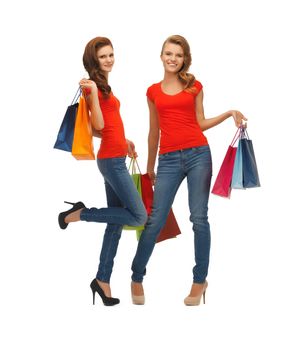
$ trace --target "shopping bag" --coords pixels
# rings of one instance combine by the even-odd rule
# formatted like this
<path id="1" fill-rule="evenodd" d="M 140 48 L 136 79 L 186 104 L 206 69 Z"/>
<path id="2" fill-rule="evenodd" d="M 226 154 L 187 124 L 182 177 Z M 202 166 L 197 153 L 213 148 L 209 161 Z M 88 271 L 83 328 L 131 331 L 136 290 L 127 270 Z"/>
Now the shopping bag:
<path id="1" fill-rule="evenodd" d="M 142 192 L 141 179 L 141 175 L 139 167 L 137 162 L 135 158 L 132 158 L 129 166 L 128 170 L 131 174 L 132 179 L 134 183 L 141 198 L 142 198 Z M 144 225 L 138 226 L 134 226 L 124 225 L 123 229 L 126 230 L 132 230 L 141 231 L 144 229 Z M 136 169 L 136 165 L 138 167 L 139 173 L 137 173 Z"/>
<path id="2" fill-rule="evenodd" d="M 216 195 L 229 198 L 231 191 L 231 184 L 232 178 L 235 159 L 236 155 L 237 147 L 233 147 L 235 143 L 239 137 L 239 129 L 238 129 L 230 145 L 229 146 L 224 159 L 221 166 L 213 187 L 211 192 Z"/>
<path id="3" fill-rule="evenodd" d="M 157 238 L 156 243 L 163 241 L 167 239 L 174 238 L 181 233 L 179 226 L 177 222 L 172 208 L 171 208 L 166 221 L 165 225 L 160 232 Z M 142 198 L 145 207 L 148 215 L 150 215 L 152 209 L 154 192 L 152 186 L 151 179 L 147 173 L 141 175 Z M 137 239 L 139 239 L 142 233 L 142 230 L 137 230 Z"/>
<path id="4" fill-rule="evenodd" d="M 70 152 L 72 151 L 72 146 L 74 134 L 75 123 L 77 111 L 79 105 L 77 101 L 80 95 L 80 88 L 79 88 L 76 93 L 70 105 L 68 106 L 61 125 L 58 133 L 56 141 L 54 145 L 54 148 L 65 151 Z"/>
<path id="5" fill-rule="evenodd" d="M 259 177 L 255 155 L 252 142 L 247 133 L 247 131 L 245 128 L 244 137 L 240 139 L 242 151 L 242 155 L 243 177 L 243 186 L 246 188 L 260 187 L 260 184 Z"/>
<path id="6" fill-rule="evenodd" d="M 166 240 L 166 239 L 175 238 L 181 233 L 179 226 L 177 222 L 172 208 L 171 208 L 167 218 L 166 224 L 165 225 L 159 234 L 157 238 L 156 243 Z"/>
<path id="7" fill-rule="evenodd" d="M 244 189 L 243 180 L 243 168 L 242 149 L 242 143 L 240 142 L 242 137 L 243 137 L 243 129 L 241 129 L 240 132 L 240 139 L 238 143 L 234 165 L 232 179 L 231 188 L 234 189 Z"/>
<path id="8" fill-rule="evenodd" d="M 83 95 L 81 95 L 78 108 L 75 125 L 73 142 L 72 147 L 72 155 L 78 160 L 86 160 L 95 159 L 93 147 L 92 132 L 91 122 L 90 118 L 87 104 L 85 99 Z"/>
<path id="9" fill-rule="evenodd" d="M 141 178 L 142 196 L 143 203 L 147 212 L 148 216 L 151 212 L 153 203 L 153 197 L 154 193 L 153 192 L 152 183 L 148 173 L 144 174 L 142 174 L 140 178 Z"/>
<path id="10" fill-rule="evenodd" d="M 151 180 L 148 174 L 141 174 L 141 172 L 136 159 L 132 158 L 128 169 L 131 174 L 132 178 L 137 189 L 141 197 L 148 215 L 150 215 L 152 208 L 154 192 L 153 191 Z M 156 242 L 160 242 L 164 240 L 176 237 L 179 234 L 181 234 L 181 232 L 175 217 L 172 208 L 169 214 L 165 225 L 159 234 L 157 238 Z M 135 230 L 138 241 L 144 229 L 144 226 L 130 226 L 126 225 L 122 228 L 125 230 Z M 138 169 L 139 173 L 137 173 L 136 166 Z"/>

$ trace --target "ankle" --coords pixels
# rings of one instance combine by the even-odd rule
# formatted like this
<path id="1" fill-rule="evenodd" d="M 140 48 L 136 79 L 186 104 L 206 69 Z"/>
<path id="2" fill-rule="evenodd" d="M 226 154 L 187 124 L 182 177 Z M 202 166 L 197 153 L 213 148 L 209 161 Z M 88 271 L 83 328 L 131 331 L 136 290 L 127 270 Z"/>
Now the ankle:
<path id="1" fill-rule="evenodd" d="M 106 297 L 111 297 L 111 291 L 110 284 L 106 282 L 101 281 L 97 279 L 96 280 L 97 282 L 99 286 L 100 286 L 104 293 Z"/>
<path id="2" fill-rule="evenodd" d="M 202 294 L 203 294 L 206 289 L 208 285 L 207 281 L 206 281 L 202 283 L 193 283 L 190 291 L 189 296 L 194 297 L 198 296 Z"/>
<path id="3" fill-rule="evenodd" d="M 65 217 L 65 223 L 69 223 L 73 222 L 80 221 L 80 216 L 82 209 L 80 209 L 76 211 L 72 213 L 71 213 Z"/>
<path id="4" fill-rule="evenodd" d="M 132 293 L 133 294 L 136 296 L 140 296 L 144 295 L 144 291 L 143 287 L 142 282 L 136 282 L 132 281 L 131 283 L 131 287 Z"/>

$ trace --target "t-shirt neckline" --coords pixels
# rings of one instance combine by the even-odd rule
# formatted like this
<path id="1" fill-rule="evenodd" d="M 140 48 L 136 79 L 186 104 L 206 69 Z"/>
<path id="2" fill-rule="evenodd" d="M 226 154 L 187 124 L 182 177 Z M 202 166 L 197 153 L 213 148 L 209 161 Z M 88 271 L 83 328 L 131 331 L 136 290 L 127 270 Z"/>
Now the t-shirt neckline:
<path id="1" fill-rule="evenodd" d="M 182 93 L 184 90 L 182 90 L 179 92 L 175 94 L 168 94 L 163 91 L 162 86 L 162 82 L 161 80 L 159 84 L 160 90 L 164 95 L 169 96 L 176 96 Z"/>

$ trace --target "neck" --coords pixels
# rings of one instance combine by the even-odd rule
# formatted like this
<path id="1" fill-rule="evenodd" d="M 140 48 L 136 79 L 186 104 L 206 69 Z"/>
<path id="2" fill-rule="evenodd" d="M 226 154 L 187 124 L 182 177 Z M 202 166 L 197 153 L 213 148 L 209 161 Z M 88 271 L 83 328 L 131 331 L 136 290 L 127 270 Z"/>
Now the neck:
<path id="1" fill-rule="evenodd" d="M 178 74 L 176 73 L 165 72 L 164 75 L 163 81 L 169 83 L 171 83 L 179 81 Z"/>
<path id="2" fill-rule="evenodd" d="M 105 77 L 108 83 L 108 78 L 109 72 L 103 72 L 103 74 Z"/>

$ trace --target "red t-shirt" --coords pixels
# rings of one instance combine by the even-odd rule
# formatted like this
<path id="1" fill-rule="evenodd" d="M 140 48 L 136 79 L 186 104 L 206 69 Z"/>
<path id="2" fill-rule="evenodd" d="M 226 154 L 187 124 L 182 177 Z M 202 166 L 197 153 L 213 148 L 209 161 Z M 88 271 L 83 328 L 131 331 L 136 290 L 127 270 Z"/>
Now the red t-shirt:
<path id="1" fill-rule="evenodd" d="M 104 123 L 104 127 L 101 131 L 102 135 L 100 147 L 97 154 L 97 158 L 108 158 L 123 157 L 127 155 L 128 150 L 126 141 L 125 136 L 124 128 L 120 113 L 120 101 L 114 96 L 111 91 L 109 98 L 104 98 L 102 92 L 98 89 L 98 94 L 100 107 L 103 115 Z M 85 92 L 90 94 L 90 90 Z"/>
<path id="2" fill-rule="evenodd" d="M 198 146 L 208 145 L 207 139 L 202 132 L 196 119 L 195 102 L 196 97 L 202 89 L 202 85 L 199 81 L 195 81 L 194 86 L 196 91 L 192 92 L 182 91 L 180 93 L 173 95 L 168 95 L 162 91 L 161 82 L 154 84 L 147 89 L 147 96 L 155 105 L 158 114 L 160 131 L 161 132 L 159 153 L 161 154 Z"/>

